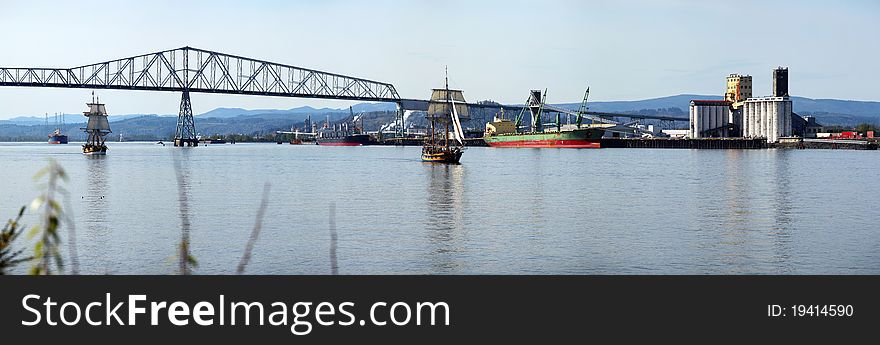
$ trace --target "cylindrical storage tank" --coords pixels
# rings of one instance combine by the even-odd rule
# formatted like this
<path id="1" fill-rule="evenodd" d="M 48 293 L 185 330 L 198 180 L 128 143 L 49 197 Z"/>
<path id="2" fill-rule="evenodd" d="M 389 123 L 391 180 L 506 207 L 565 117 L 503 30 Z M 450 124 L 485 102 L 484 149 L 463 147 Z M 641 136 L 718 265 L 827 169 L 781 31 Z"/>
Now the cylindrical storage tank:
<path id="1" fill-rule="evenodd" d="M 762 102 L 762 136 L 766 138 L 770 137 L 769 133 L 770 123 L 771 119 L 769 106 L 768 102 Z"/>
<path id="2" fill-rule="evenodd" d="M 755 137 L 757 134 L 757 104 L 753 103 L 747 103 L 749 110 L 749 137 Z"/>
<path id="3" fill-rule="evenodd" d="M 709 129 L 714 129 L 719 127 L 719 123 L 718 118 L 720 113 L 719 108 L 718 106 L 711 106 L 710 109 L 711 119 Z"/>
<path id="4" fill-rule="evenodd" d="M 750 109 L 746 103 L 741 109 L 742 120 L 741 123 L 741 135 L 744 137 L 749 137 L 749 127 L 750 129 L 749 123 L 750 117 L 749 115 Z"/>
<path id="5" fill-rule="evenodd" d="M 786 136 L 789 137 L 793 135 L 792 128 L 792 118 L 793 106 L 792 101 L 788 100 L 784 102 L 785 108 L 785 124 Z"/>
<path id="6" fill-rule="evenodd" d="M 773 133 L 774 141 L 779 141 L 779 138 L 785 136 L 785 118 L 782 116 L 785 114 L 783 102 L 773 102 L 773 118 L 775 119 L 773 129 Z"/>
<path id="7" fill-rule="evenodd" d="M 704 130 L 709 130 L 713 128 L 714 126 L 714 107 L 710 106 L 705 106 L 704 108 L 704 112 L 706 116 L 707 122 L 706 120 L 706 125 Z"/>
<path id="8" fill-rule="evenodd" d="M 694 135 L 694 107 L 692 103 L 689 109 L 689 126 L 688 137 L 693 139 Z"/>
<path id="9" fill-rule="evenodd" d="M 779 112 L 777 108 L 778 102 L 771 100 L 767 102 L 768 104 L 768 114 L 771 120 L 768 132 L 768 141 L 773 142 L 777 142 L 779 135 Z"/>
<path id="10" fill-rule="evenodd" d="M 703 108 L 703 112 L 706 120 L 705 125 L 704 131 L 707 130 L 711 129 L 713 126 L 714 119 L 713 118 L 713 107 L 709 106 L 705 106 L 701 108 Z"/>
<path id="11" fill-rule="evenodd" d="M 761 101 L 755 104 L 756 107 L 755 112 L 756 121 L 756 125 L 754 133 L 755 137 L 760 137 L 764 136 L 763 127 L 763 110 Z"/>

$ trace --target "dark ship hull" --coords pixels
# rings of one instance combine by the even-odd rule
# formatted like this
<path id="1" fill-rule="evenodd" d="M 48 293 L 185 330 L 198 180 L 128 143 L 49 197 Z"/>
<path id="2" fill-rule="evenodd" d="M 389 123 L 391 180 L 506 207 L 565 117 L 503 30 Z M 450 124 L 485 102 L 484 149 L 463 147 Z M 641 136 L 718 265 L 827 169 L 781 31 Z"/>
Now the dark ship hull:
<path id="1" fill-rule="evenodd" d="M 324 138 L 317 138 L 317 145 L 328 146 L 361 146 L 370 144 L 370 136 L 367 134 L 357 134 L 353 135 L 349 135 L 340 137 Z"/>
<path id="2" fill-rule="evenodd" d="M 50 135 L 48 140 L 48 144 L 68 144 L 68 136 L 66 135 L 60 134 L 52 134 L 54 135 Z"/>

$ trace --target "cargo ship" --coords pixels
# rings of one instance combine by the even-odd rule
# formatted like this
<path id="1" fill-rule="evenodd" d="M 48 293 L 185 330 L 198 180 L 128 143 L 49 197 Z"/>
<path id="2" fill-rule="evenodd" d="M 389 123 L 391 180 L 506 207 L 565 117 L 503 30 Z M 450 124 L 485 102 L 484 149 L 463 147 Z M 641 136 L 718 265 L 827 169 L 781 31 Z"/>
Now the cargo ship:
<path id="1" fill-rule="evenodd" d="M 468 107 L 461 90 L 452 90 L 448 87 L 448 72 L 444 89 L 432 89 L 432 95 L 428 105 L 427 118 L 431 122 L 430 132 L 423 145 L 421 159 L 425 162 L 458 164 L 464 150 L 464 135 L 461 123 L 461 118 L 469 118 Z M 442 129 L 442 136 L 435 132 Z M 437 127 L 439 126 L 445 126 L 445 130 Z M 450 133 L 450 125 L 452 125 L 452 130 Z"/>
<path id="2" fill-rule="evenodd" d="M 56 129 L 52 133 L 48 135 L 48 144 L 68 144 L 68 135 L 62 134 L 63 122 L 63 114 L 62 119 L 60 126 L 58 120 L 59 116 L 56 112 L 55 117 L 55 121 Z M 46 115 L 47 128 L 48 126 L 48 115 Z"/>
<path id="3" fill-rule="evenodd" d="M 324 126 L 317 134 L 316 143 L 323 146 L 362 146 L 371 144 L 370 135 L 363 132 L 363 119 L 361 116 L 361 126 L 356 126 L 358 118 L 354 116 L 353 111 L 350 106 L 351 119 L 352 125 L 346 122 L 330 126 L 329 119 Z"/>
<path id="4" fill-rule="evenodd" d="M 68 144 L 68 136 L 61 133 L 61 129 L 56 129 L 52 134 L 48 135 L 48 144 Z"/>
<path id="5" fill-rule="evenodd" d="M 504 127 L 505 122 L 510 123 L 511 129 L 513 124 L 511 120 L 497 119 L 488 124 L 484 140 L 490 147 L 523 147 L 546 148 L 600 148 L 600 141 L 604 133 L 604 129 L 598 128 L 576 128 L 568 130 L 524 133 L 518 133 L 514 131 L 506 132 L 498 130 Z"/>
<path id="6" fill-rule="evenodd" d="M 494 147 L 521 147 L 544 148 L 600 148 L 601 139 L 608 125 L 602 124 L 582 124 L 583 114 L 586 109 L 586 100 L 589 93 L 588 88 L 581 110 L 576 113 L 577 117 L 576 124 L 562 125 L 557 114 L 555 126 L 545 130 L 542 121 L 544 106 L 543 100 L 546 96 L 546 90 L 542 96 L 540 90 L 532 90 L 529 100 L 523 110 L 528 109 L 532 115 L 532 124 L 530 130 L 526 132 L 518 131 L 522 118 L 523 112 L 514 121 L 504 118 L 504 113 L 502 108 L 500 115 L 496 115 L 492 122 L 487 123 L 483 138 L 487 145 Z"/>
<path id="7" fill-rule="evenodd" d="M 370 134 L 339 134 L 331 132 L 320 132 L 316 141 L 318 145 L 327 146 L 361 146 L 370 144 Z"/>

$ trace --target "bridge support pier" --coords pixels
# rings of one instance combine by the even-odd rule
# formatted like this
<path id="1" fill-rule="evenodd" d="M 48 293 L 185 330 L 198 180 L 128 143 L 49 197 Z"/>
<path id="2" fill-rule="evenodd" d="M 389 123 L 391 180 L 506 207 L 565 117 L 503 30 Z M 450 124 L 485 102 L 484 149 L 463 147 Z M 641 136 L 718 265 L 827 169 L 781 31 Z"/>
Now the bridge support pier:
<path id="1" fill-rule="evenodd" d="M 405 130 L 405 120 L 404 113 L 405 111 L 401 102 L 396 103 L 397 108 L 397 112 L 395 117 L 397 137 L 402 138 L 406 136 Z"/>
<path id="2" fill-rule="evenodd" d="M 174 147 L 193 146 L 198 146 L 198 141 L 195 130 L 190 98 L 188 90 L 184 90 L 182 96 L 174 141 Z"/>

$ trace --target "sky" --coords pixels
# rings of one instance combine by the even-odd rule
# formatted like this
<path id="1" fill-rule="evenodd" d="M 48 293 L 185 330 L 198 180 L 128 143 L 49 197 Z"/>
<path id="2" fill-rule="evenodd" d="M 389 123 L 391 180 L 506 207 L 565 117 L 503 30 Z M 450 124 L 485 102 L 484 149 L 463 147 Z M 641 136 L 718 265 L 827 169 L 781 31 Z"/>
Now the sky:
<path id="1" fill-rule="evenodd" d="M 813 98 L 878 100 L 879 65 L 880 1 L 691 1 L 687 0 L 539 1 L 383 1 L 258 1 L 82 1 L 0 0 L 0 67 L 71 67 L 188 46 L 391 83 L 403 98 L 429 98 L 431 88 L 443 86 L 444 66 L 448 66 L 450 87 L 463 89 L 468 101 L 491 99 L 503 103 L 523 103 L 530 89 L 548 89 L 548 102 L 579 102 L 586 87 L 591 87 L 591 101 L 634 100 L 688 93 L 722 96 L 728 73 L 752 74 L 756 96 L 770 94 L 772 67 L 789 66 L 791 94 Z M 0 119 L 57 112 L 74 113 L 83 111 L 92 91 L 83 89 L 0 87 Z M 302 106 L 344 108 L 354 102 L 277 97 L 192 94 L 194 114 L 220 107 L 287 109 Z M 110 114 L 177 114 L 180 93 L 98 90 Z"/>

